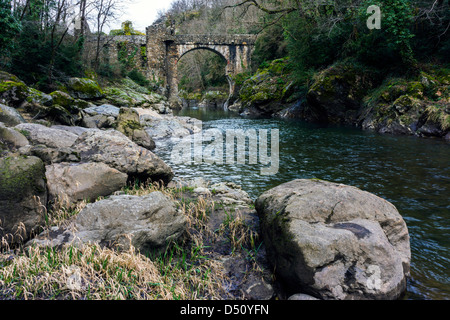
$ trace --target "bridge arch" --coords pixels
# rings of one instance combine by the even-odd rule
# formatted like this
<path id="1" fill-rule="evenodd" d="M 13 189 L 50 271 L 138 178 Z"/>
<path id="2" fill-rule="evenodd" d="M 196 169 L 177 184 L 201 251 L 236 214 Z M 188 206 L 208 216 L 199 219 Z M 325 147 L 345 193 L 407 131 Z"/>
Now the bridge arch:
<path id="1" fill-rule="evenodd" d="M 193 47 L 185 48 L 181 49 L 179 53 L 181 55 L 178 57 L 178 61 L 182 58 L 187 54 L 194 51 L 201 50 L 206 50 L 214 53 L 220 56 L 224 61 L 228 62 L 228 61 L 222 52 L 212 47 L 204 46 L 195 46 L 197 47 Z"/>
<path id="2" fill-rule="evenodd" d="M 241 73 L 250 66 L 251 56 L 256 40 L 256 35 L 174 35 L 172 31 L 163 24 L 157 24 L 147 28 L 147 60 L 149 65 L 150 77 L 162 84 L 166 90 L 167 98 L 173 103 L 177 103 L 178 99 L 177 66 L 180 58 L 189 52 L 196 50 L 210 50 L 222 56 L 227 61 L 226 72 L 226 76 L 230 85 L 230 98 L 234 93 L 235 89 L 235 85 L 232 79 L 234 75 Z"/>
<path id="3" fill-rule="evenodd" d="M 176 62 L 176 69 L 174 72 L 173 77 L 178 80 L 178 64 L 181 59 L 186 55 L 192 52 L 200 50 L 206 50 L 215 54 L 222 58 L 226 65 L 224 69 L 225 76 L 228 82 L 229 86 L 229 98 L 227 101 L 228 104 L 230 98 L 234 92 L 234 84 L 233 80 L 231 76 L 230 65 L 230 61 L 226 57 L 226 53 L 223 52 L 223 47 L 218 49 L 214 46 L 206 46 L 202 45 L 196 46 L 181 46 L 181 44 L 178 48 L 179 52 L 179 56 Z M 178 87 L 178 83 L 174 83 L 173 85 Z"/>

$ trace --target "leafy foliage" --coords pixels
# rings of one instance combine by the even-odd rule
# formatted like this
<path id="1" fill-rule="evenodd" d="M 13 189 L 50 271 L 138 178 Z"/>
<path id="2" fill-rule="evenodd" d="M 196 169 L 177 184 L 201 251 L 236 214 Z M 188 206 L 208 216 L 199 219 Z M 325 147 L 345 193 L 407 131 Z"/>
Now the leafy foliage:
<path id="1" fill-rule="evenodd" d="M 9 64 L 10 60 L 11 53 L 14 48 L 14 42 L 13 40 L 18 33 L 19 33 L 21 29 L 21 25 L 19 21 L 13 15 L 11 11 L 11 1 L 4 0 L 0 0 L 0 31 L 1 29 L 0 38 L 0 57 L 3 57 L 0 62 L 0 67 L 5 67 Z"/>

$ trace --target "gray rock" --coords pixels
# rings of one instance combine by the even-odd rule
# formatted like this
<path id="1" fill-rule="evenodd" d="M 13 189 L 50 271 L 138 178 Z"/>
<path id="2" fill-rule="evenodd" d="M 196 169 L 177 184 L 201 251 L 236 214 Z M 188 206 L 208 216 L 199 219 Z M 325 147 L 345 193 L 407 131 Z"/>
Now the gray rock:
<path id="1" fill-rule="evenodd" d="M 159 139 L 174 138 L 181 138 L 189 135 L 195 133 L 199 133 L 201 130 L 201 121 L 192 118 L 186 117 L 180 117 L 170 116 L 158 117 L 146 116 L 145 114 L 140 116 L 141 124 L 145 127 L 145 131 L 155 140 Z"/>
<path id="2" fill-rule="evenodd" d="M 151 107 L 160 114 L 171 114 L 172 112 L 172 111 L 168 105 L 166 104 L 168 103 L 160 103 L 156 104 L 153 104 Z"/>
<path id="3" fill-rule="evenodd" d="M 446 141 L 450 141 L 450 132 L 448 132 L 444 137 L 444 138 Z"/>
<path id="4" fill-rule="evenodd" d="M 312 296 L 306 294 L 298 293 L 300 294 L 295 294 L 289 297 L 288 300 L 320 300 Z"/>
<path id="5" fill-rule="evenodd" d="M 97 114 L 99 115 L 89 116 L 85 116 L 82 121 L 82 125 L 87 128 L 96 129 L 111 128 L 113 127 L 115 122 L 115 118 L 111 116 L 101 115 L 103 114 Z"/>
<path id="6" fill-rule="evenodd" d="M 78 231 L 77 236 L 84 242 L 88 241 L 95 242 L 118 242 L 126 246 L 126 239 L 122 239 L 124 235 L 131 235 L 131 245 L 143 251 L 165 247 L 171 240 L 175 240 L 185 232 L 186 222 L 186 218 L 183 213 L 177 210 L 174 203 L 166 196 L 159 192 L 154 192 L 150 194 L 142 197 L 125 195 L 119 196 L 113 196 L 107 200 L 103 200 L 87 206 L 78 216 L 75 223 Z"/>
<path id="7" fill-rule="evenodd" d="M 65 162 L 80 162 L 81 159 L 79 153 L 75 150 L 71 148 L 66 147 L 62 148 L 51 148 L 44 145 L 36 145 L 30 147 L 29 154 L 38 157 L 43 160 L 45 164 L 49 164 Z"/>
<path id="8" fill-rule="evenodd" d="M 0 104 L 0 122 L 2 122 L 7 126 L 15 126 L 22 123 L 26 123 L 25 119 L 22 116 L 16 109 L 7 106 L 2 104 Z"/>
<path id="9" fill-rule="evenodd" d="M 117 107 L 112 105 L 106 104 L 101 105 L 84 109 L 84 112 L 92 116 L 99 115 L 103 115 L 108 117 L 111 116 L 115 118 L 119 115 L 120 110 L 121 109 Z"/>
<path id="10" fill-rule="evenodd" d="M 392 204 L 372 194 L 353 187 L 317 180 L 294 180 L 263 193 L 256 201 L 256 208 L 260 217 L 262 233 L 270 260 L 275 265 L 278 275 L 293 290 L 305 292 L 323 299 L 398 299 L 406 288 L 406 278 L 409 274 L 411 256 L 408 230 L 404 220 Z"/>
<path id="11" fill-rule="evenodd" d="M 45 170 L 43 162 L 39 158 L 33 157 L 22 157 L 6 157 L 0 158 L 0 238 L 4 237 L 8 242 L 13 243 L 23 240 L 27 240 L 32 233 L 37 231 L 37 228 L 41 226 L 43 222 L 43 208 L 47 203 L 47 191 L 45 181 Z"/>
<path id="12" fill-rule="evenodd" d="M 50 200 L 59 199 L 69 204 L 73 204 L 81 200 L 85 200 L 92 201 L 101 196 L 107 196 L 120 189 L 126 185 L 127 181 L 127 175 L 102 163 L 87 163 L 79 164 L 61 163 L 46 166 L 46 176 Z"/>
<path id="13" fill-rule="evenodd" d="M 27 124 L 21 124 L 16 126 L 17 129 L 22 130 L 27 133 L 27 137 L 29 141 L 33 144 L 42 144 L 52 148 L 60 148 L 71 147 L 73 143 L 77 140 L 78 136 L 72 133 L 65 130 L 61 130 L 47 127 L 39 124 L 25 123 Z"/>
<path id="14" fill-rule="evenodd" d="M 119 195 L 87 205 L 80 213 L 73 224 L 66 229 L 60 228 L 54 228 L 40 235 L 28 244 L 34 243 L 46 246 L 58 246 L 68 243 L 76 245 L 80 243 L 96 243 L 101 245 L 116 246 L 125 249 L 129 248 L 130 244 L 142 252 L 150 252 L 157 250 L 164 249 L 169 242 L 177 239 L 184 233 L 186 226 L 186 218 L 183 213 L 176 209 L 174 202 L 160 192 L 154 192 L 145 196 L 140 196 Z"/>
<path id="15" fill-rule="evenodd" d="M 11 148 L 16 149 L 29 145 L 29 143 L 27 139 L 23 134 L 16 130 L 12 128 L 8 128 L 3 125 L 4 124 L 0 122 L 0 143 L 1 143 L 5 144 Z"/>
<path id="16" fill-rule="evenodd" d="M 242 190 L 241 186 L 235 184 L 231 182 L 222 182 L 211 185 L 209 188 L 215 196 L 219 197 L 224 204 L 228 204 L 247 205 L 253 203 L 248 194 L 243 190 Z"/>
<path id="17" fill-rule="evenodd" d="M 71 147 L 80 152 L 82 161 L 89 162 L 102 162 L 122 172 L 126 173 L 130 176 L 139 178 L 142 182 L 150 178 L 153 182 L 161 180 L 166 183 L 170 182 L 174 175 L 171 168 L 163 161 L 149 150 L 139 146 L 121 133 L 115 130 L 99 131 L 101 130 L 92 130 L 82 134 Z"/>
<path id="18" fill-rule="evenodd" d="M 58 125 L 54 125 L 50 128 L 60 130 L 67 131 L 74 134 L 78 136 L 85 132 L 89 130 L 90 129 L 82 127 L 76 126 L 72 126 Z"/>

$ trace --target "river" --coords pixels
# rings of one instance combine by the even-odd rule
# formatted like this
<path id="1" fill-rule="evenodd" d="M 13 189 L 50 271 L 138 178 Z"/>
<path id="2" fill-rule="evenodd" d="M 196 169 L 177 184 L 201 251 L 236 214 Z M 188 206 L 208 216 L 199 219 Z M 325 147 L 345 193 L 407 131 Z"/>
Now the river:
<path id="1" fill-rule="evenodd" d="M 403 136 L 382 135 L 347 127 L 315 125 L 296 120 L 242 118 L 235 114 L 217 110 L 193 109 L 183 109 L 178 115 L 189 116 L 203 121 L 203 129 L 216 128 L 224 131 L 228 129 L 278 129 L 280 138 L 279 149 L 279 172 L 275 175 L 261 175 L 260 169 L 263 165 L 237 164 L 212 165 L 204 163 L 187 165 L 173 163 L 170 158 L 170 147 L 163 148 L 159 147 L 156 151 L 173 169 L 178 177 L 186 178 L 201 177 L 212 182 L 228 181 L 237 183 L 255 199 L 263 192 L 282 183 L 301 178 L 316 178 L 351 185 L 373 193 L 393 203 L 405 219 L 410 233 L 412 257 L 411 266 L 411 278 L 408 282 L 407 293 L 404 299 L 450 299 L 450 165 L 450 144 L 440 140 Z"/>

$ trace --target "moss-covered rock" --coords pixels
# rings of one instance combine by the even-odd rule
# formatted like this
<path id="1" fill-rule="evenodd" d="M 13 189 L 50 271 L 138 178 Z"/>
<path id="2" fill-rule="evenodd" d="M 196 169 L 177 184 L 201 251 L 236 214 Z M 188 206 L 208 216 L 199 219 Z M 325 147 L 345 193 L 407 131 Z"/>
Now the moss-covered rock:
<path id="1" fill-rule="evenodd" d="M 103 98 L 104 94 L 102 89 L 98 83 L 94 80 L 86 78 L 71 78 L 68 82 L 66 86 L 68 93 L 73 97 L 77 99 L 91 100 L 95 100 Z"/>
<path id="2" fill-rule="evenodd" d="M 25 232 L 20 232 L 21 236 L 26 240 L 32 232 L 36 232 L 38 227 L 42 224 L 44 218 L 42 206 L 47 204 L 47 192 L 45 178 L 45 170 L 44 163 L 37 157 L 21 157 L 5 157 L 0 159 L 0 208 L 0 219 L 2 223 L 0 230 L 0 237 L 9 234 L 15 235 L 23 225 Z M 15 241 L 10 237 L 5 238 L 9 240 Z"/>
<path id="3" fill-rule="evenodd" d="M 25 83 L 21 82 L 7 80 L 0 82 L 0 103 L 16 106 L 20 105 L 27 97 L 29 93 L 29 89 Z"/>
<path id="4" fill-rule="evenodd" d="M 29 92 L 28 96 L 26 99 L 27 103 L 38 104 L 48 106 L 50 106 L 53 102 L 53 97 L 38 90 L 33 88 L 29 88 Z"/>
<path id="5" fill-rule="evenodd" d="M 52 104 L 49 106 L 35 105 L 35 108 L 39 109 L 39 118 L 44 118 L 55 123 L 66 125 L 76 125 L 80 124 L 83 118 L 82 109 L 87 107 L 90 105 L 85 100 L 75 99 L 68 94 L 64 92 L 60 91 L 56 91 L 49 94 L 52 98 Z"/>
<path id="6" fill-rule="evenodd" d="M 166 98 L 146 88 L 139 85 L 130 79 L 126 77 L 125 79 L 111 84 L 104 89 L 105 98 L 102 101 L 102 102 L 114 105 L 120 107 L 135 107 L 150 108 L 153 104 L 158 104 L 166 100 Z"/>
<path id="7" fill-rule="evenodd" d="M 116 124 L 116 129 L 120 132 L 124 134 L 137 144 L 152 151 L 156 147 L 155 143 L 140 123 L 139 118 L 138 112 L 130 108 L 121 108 Z"/>
<path id="8" fill-rule="evenodd" d="M 53 100 L 53 104 L 58 105 L 64 107 L 70 107 L 74 105 L 75 103 L 75 99 L 67 93 L 66 93 L 62 91 L 57 91 L 50 93 L 50 97 L 51 96 Z"/>
<path id="9" fill-rule="evenodd" d="M 0 70 L 0 80 L 1 82 L 5 81 L 22 82 L 18 77 L 14 75 L 7 72 L 3 71 Z"/>
<path id="10" fill-rule="evenodd" d="M 370 93 L 365 100 L 365 105 L 362 110 L 360 119 L 363 129 L 371 129 L 383 133 L 406 134 L 425 136 L 429 136 L 444 137 L 448 132 L 450 128 L 450 117 L 449 80 L 450 70 L 442 69 L 436 70 L 430 69 L 421 73 L 417 77 L 410 79 L 388 79 L 378 88 Z"/>
<path id="11" fill-rule="evenodd" d="M 375 73 L 371 70 L 365 69 L 350 63 L 343 63 L 334 65 L 318 73 L 314 77 L 313 82 L 307 94 L 308 107 L 307 112 L 307 117 L 313 121 L 323 121 L 333 123 L 345 123 L 349 124 L 354 122 L 367 91 L 371 89 L 376 81 Z"/>
<path id="12" fill-rule="evenodd" d="M 239 94 L 239 100 L 247 107 L 255 107 L 265 113 L 272 114 L 280 111 L 283 107 L 282 103 L 286 101 L 292 92 L 288 89 L 292 87 L 292 82 L 290 78 L 290 72 L 291 70 L 288 58 L 284 58 L 275 60 L 265 65 L 261 68 L 252 76 L 243 82 Z"/>

